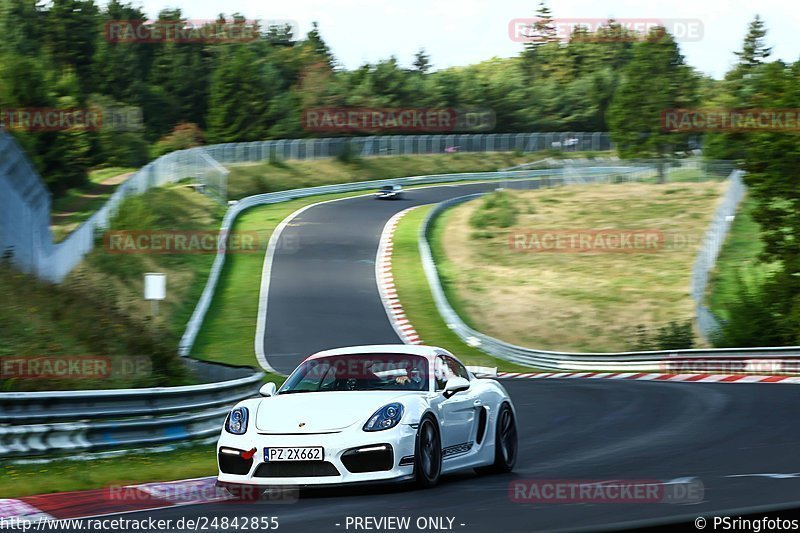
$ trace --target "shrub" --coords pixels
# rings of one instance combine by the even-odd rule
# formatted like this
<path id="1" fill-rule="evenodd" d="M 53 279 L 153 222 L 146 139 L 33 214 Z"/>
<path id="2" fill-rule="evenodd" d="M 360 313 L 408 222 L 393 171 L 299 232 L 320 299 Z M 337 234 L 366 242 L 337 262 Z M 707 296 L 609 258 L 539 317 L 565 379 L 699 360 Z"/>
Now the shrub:
<path id="1" fill-rule="evenodd" d="M 202 145 L 204 142 L 204 136 L 203 132 L 197 124 L 191 123 L 180 123 L 175 127 L 171 133 L 161 138 L 154 146 L 154 156 L 157 157 L 174 151 L 186 149 Z"/>
<path id="2" fill-rule="evenodd" d="M 469 222 L 472 227 L 476 229 L 483 229 L 491 227 L 507 228 L 512 226 L 516 223 L 519 211 L 514 203 L 510 194 L 505 191 L 496 191 L 486 195 L 483 199 L 482 203 L 472 214 Z"/>
<path id="3" fill-rule="evenodd" d="M 269 165 L 279 168 L 288 168 L 288 166 L 282 158 L 278 155 L 276 151 L 271 151 L 269 157 Z"/>
<path id="4" fill-rule="evenodd" d="M 634 333 L 635 340 L 632 344 L 632 350 L 638 351 L 675 350 L 690 349 L 694 347 L 694 340 L 693 321 L 689 319 L 684 321 L 672 321 L 667 325 L 659 327 L 653 331 L 648 330 L 646 326 L 640 324 L 636 326 Z"/>
<path id="5" fill-rule="evenodd" d="M 748 347 L 788 345 L 796 342 L 798 332 L 793 330 L 790 311 L 780 304 L 784 301 L 779 297 L 779 293 L 786 290 L 782 274 L 778 273 L 766 279 L 756 280 L 745 280 L 737 273 L 737 282 L 738 290 L 734 301 L 726 306 L 728 319 L 722 323 L 720 330 L 713 339 L 715 345 L 719 347 Z"/>
<path id="6" fill-rule="evenodd" d="M 352 146 L 349 140 L 343 143 L 336 157 L 338 161 L 344 164 L 352 164 L 360 162 L 360 156 L 354 151 Z"/>

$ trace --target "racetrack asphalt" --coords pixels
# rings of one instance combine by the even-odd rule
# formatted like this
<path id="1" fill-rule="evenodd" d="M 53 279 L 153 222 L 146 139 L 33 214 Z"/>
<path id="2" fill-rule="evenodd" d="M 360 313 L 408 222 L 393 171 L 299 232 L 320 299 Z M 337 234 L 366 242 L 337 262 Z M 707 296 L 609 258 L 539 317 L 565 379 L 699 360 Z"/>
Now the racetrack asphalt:
<path id="1" fill-rule="evenodd" d="M 795 422 L 800 414 L 800 388 L 792 385 L 746 385 L 555 379 L 551 380 L 508 380 L 503 382 L 516 405 L 520 435 L 520 453 L 514 473 L 503 475 L 478 475 L 471 472 L 443 477 L 442 483 L 434 489 L 420 490 L 404 487 L 357 487 L 304 491 L 296 501 L 251 504 L 224 503 L 182 507 L 125 515 L 127 519 L 149 516 L 160 519 L 273 516 L 278 518 L 281 531 L 300 532 L 357 531 L 346 527 L 348 517 L 411 516 L 413 525 L 418 517 L 453 517 L 453 531 L 489 533 L 579 529 L 613 529 L 664 520 L 687 520 L 719 513 L 736 516 L 736 509 L 800 502 L 800 478 L 727 477 L 748 474 L 799 472 L 796 450 L 800 441 L 800 430 Z M 686 477 L 697 478 L 704 486 L 703 502 L 694 504 L 642 503 L 514 503 L 509 494 L 510 483 L 522 480 L 669 480 Z M 436 529 L 410 527 L 409 531 L 440 531 Z"/>
<path id="2" fill-rule="evenodd" d="M 376 200 L 370 195 L 324 203 L 305 210 L 292 220 L 282 231 L 272 261 L 264 341 L 264 353 L 270 365 L 282 374 L 289 374 L 306 356 L 321 350 L 347 346 L 401 342 L 388 320 L 378 293 L 375 277 L 375 260 L 382 230 L 391 217 L 398 212 L 413 206 L 436 203 L 459 196 L 490 191 L 498 187 L 500 182 L 429 187 L 407 190 L 400 200 Z M 505 181 L 502 186 L 518 188 L 537 188 L 538 181 Z"/>
<path id="3" fill-rule="evenodd" d="M 614 529 L 667 520 L 687 520 L 719 514 L 735 515 L 743 509 L 800 503 L 800 476 L 770 476 L 800 472 L 797 450 L 800 445 L 800 387 L 791 385 L 676 383 L 579 379 L 503 380 L 517 409 L 521 448 L 515 472 L 505 475 L 478 475 L 471 472 L 448 476 L 434 489 L 416 490 L 405 487 L 357 487 L 304 491 L 296 501 L 204 504 L 130 514 L 125 518 L 278 517 L 281 531 L 389 531 L 348 526 L 348 517 L 412 516 L 410 531 L 443 531 L 447 529 L 417 528 L 417 517 L 453 517 L 453 532 L 522 532 L 547 530 Z M 495 188 L 498 184 L 469 184 L 410 190 L 401 201 L 379 201 L 367 196 L 326 203 L 305 210 L 286 227 L 281 237 L 288 245 L 278 247 L 272 265 L 264 347 L 269 364 L 284 374 L 290 372 L 305 356 L 323 349 L 352 345 L 399 342 L 377 294 L 374 265 L 381 230 L 394 213 L 407 208 Z M 515 503 L 509 495 L 510 484 L 520 480 L 672 480 L 690 477 L 704 485 L 702 502 L 690 504 L 644 503 Z M 517 182 L 505 186 L 531 187 L 536 185 Z"/>

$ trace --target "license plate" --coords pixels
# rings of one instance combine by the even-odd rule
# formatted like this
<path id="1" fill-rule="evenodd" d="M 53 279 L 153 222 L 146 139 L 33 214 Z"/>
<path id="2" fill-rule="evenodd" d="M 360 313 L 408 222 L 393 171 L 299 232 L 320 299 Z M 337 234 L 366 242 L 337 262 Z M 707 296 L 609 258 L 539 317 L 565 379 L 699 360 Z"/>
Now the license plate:
<path id="1" fill-rule="evenodd" d="M 324 457 L 323 447 L 278 447 L 276 448 L 264 448 L 264 455 L 265 461 L 322 461 Z"/>

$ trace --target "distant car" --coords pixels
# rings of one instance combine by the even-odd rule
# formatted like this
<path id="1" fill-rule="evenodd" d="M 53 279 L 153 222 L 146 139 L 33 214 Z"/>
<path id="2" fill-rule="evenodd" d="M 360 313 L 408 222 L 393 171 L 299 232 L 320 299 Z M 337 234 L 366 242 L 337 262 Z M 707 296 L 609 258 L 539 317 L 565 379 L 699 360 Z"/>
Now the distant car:
<path id="1" fill-rule="evenodd" d="M 402 186 L 398 185 L 388 185 L 383 187 L 374 195 L 379 199 L 398 199 L 402 198 Z"/>
<path id="2" fill-rule="evenodd" d="M 217 447 L 219 472 L 217 484 L 231 492 L 260 490 L 278 486 L 334 485 L 367 482 L 412 481 L 423 488 L 437 485 L 441 474 L 467 469 L 491 472 L 510 472 L 515 465 L 518 445 L 515 409 L 504 387 L 496 380 L 478 378 L 445 349 L 427 346 L 379 345 L 343 348 L 320 352 L 302 362 L 279 389 L 269 382 L 260 390 L 264 397 L 240 401 L 227 416 Z"/>

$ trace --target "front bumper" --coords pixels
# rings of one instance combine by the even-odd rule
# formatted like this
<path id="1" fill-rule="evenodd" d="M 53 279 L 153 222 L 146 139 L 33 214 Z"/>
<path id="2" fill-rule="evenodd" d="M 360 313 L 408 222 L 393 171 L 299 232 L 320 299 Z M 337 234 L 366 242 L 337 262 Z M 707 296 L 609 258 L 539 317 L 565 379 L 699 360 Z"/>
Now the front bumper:
<path id="1" fill-rule="evenodd" d="M 273 486 L 322 486 L 386 481 L 411 478 L 413 474 L 413 460 L 416 437 L 416 429 L 406 424 L 400 424 L 393 429 L 375 432 L 364 432 L 359 428 L 331 434 L 285 435 L 261 434 L 254 430 L 240 436 L 223 432 L 217 446 L 219 474 L 218 478 L 219 484 Z M 265 462 L 264 449 L 271 447 L 309 447 L 322 446 L 324 450 L 324 461 L 282 462 Z M 222 448 L 241 451 L 256 449 L 251 461 L 229 461 L 219 452 Z M 391 455 L 390 461 L 379 449 L 382 445 L 389 447 Z M 353 450 L 365 448 L 364 452 L 353 453 Z M 226 464 L 220 464 L 220 457 Z"/>

